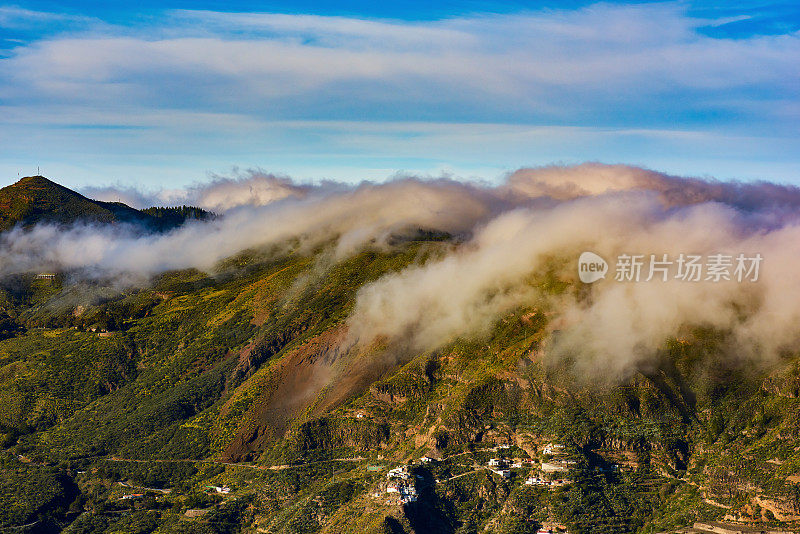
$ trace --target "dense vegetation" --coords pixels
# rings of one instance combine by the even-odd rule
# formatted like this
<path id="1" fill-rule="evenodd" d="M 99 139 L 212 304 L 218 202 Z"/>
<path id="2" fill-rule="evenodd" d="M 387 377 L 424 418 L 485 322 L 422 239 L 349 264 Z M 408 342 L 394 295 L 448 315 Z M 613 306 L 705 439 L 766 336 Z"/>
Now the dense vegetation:
<path id="1" fill-rule="evenodd" d="M 161 274 L 146 288 L 116 289 L 98 282 L 76 282 L 65 272 L 54 280 L 38 280 L 28 274 L 4 277 L 0 284 L 0 528 L 21 526 L 38 532 L 140 532 L 523 533 L 558 524 L 573 533 L 657 532 L 729 515 L 778 525 L 800 515 L 800 362 L 793 354 L 769 369 L 732 362 L 724 356 L 725 333 L 699 328 L 680 339 L 666 340 L 654 364 L 613 385 L 590 384 L 566 363 L 543 359 L 541 345 L 547 338 L 547 309 L 520 309 L 497 322 L 487 337 L 457 340 L 434 353 L 402 353 L 380 342 L 360 351 L 340 350 L 346 341 L 345 323 L 359 288 L 384 274 L 441 254 L 450 245 L 445 236 L 421 233 L 388 249 L 369 250 L 332 265 L 319 253 L 247 251 L 225 261 L 210 273 L 190 270 Z M 442 460 L 410 468 L 419 499 L 405 505 L 386 492 L 388 469 L 418 459 L 428 453 Z M 566 483 L 552 487 L 524 485 L 542 462 L 557 461 L 543 449 L 548 442 L 562 444 Z M 525 462 L 506 479 L 486 469 L 488 460 L 497 456 Z M 574 290 L 548 273 L 529 282 L 550 293 Z M 200 217 L 189 209 L 180 216 Z"/>
<path id="2" fill-rule="evenodd" d="M 215 217 L 212 213 L 197 207 L 184 205 L 173 207 L 152 207 L 141 210 L 141 212 L 158 220 L 160 225 L 166 227 L 176 227 L 188 220 L 207 220 Z"/>

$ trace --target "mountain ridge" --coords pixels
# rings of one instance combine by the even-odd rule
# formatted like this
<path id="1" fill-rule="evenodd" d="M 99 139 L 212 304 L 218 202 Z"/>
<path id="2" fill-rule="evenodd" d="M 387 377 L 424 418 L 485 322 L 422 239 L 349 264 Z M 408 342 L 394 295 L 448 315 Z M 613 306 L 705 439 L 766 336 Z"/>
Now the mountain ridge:
<path id="1" fill-rule="evenodd" d="M 190 208 L 186 215 L 181 215 L 178 208 L 149 208 L 150 212 L 146 210 L 138 210 L 120 202 L 108 202 L 91 199 L 40 175 L 21 178 L 15 183 L 0 189 L 0 232 L 8 230 L 16 226 L 29 227 L 39 223 L 47 223 L 61 225 L 70 225 L 78 222 L 108 224 L 129 224 L 151 230 L 167 230 L 181 224 L 191 217 L 204 218 L 211 216 L 209 212 L 196 208 Z M 171 217 L 164 217 L 164 210 L 170 213 Z"/>

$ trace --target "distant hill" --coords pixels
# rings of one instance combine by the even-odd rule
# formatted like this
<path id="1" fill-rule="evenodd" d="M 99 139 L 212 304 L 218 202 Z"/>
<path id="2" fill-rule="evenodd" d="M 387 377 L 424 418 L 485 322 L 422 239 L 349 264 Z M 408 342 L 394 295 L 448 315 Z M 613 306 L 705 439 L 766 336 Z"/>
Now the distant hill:
<path id="1" fill-rule="evenodd" d="M 68 224 L 80 221 L 104 223 L 126 223 L 138 225 L 151 230 L 166 230 L 178 226 L 190 218 L 207 218 L 212 214 L 198 208 L 152 208 L 142 211 L 138 210 L 119 202 L 106 202 L 90 199 L 72 190 L 58 184 L 42 176 L 31 176 L 23 178 L 14 184 L 0 189 L 0 231 L 8 230 L 19 224 L 27 226 L 42 222 L 61 224 Z"/>

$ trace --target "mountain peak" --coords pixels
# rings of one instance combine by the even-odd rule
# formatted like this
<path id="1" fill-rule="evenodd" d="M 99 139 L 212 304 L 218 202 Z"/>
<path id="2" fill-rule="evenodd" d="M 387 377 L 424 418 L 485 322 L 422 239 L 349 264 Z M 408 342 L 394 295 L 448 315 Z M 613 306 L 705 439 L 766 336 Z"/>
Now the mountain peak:
<path id="1" fill-rule="evenodd" d="M 7 230 L 17 225 L 28 226 L 41 222 L 57 224 L 68 224 L 79 221 L 107 223 L 118 222 L 147 223 L 149 217 L 137 210 L 126 205 L 118 203 L 111 204 L 90 199 L 41 175 L 22 177 L 19 181 L 0 190 L 0 231 Z"/>
<path id="2" fill-rule="evenodd" d="M 27 176 L 21 178 L 17 183 L 22 183 L 37 182 L 56 183 L 41 175 L 33 175 Z"/>
<path id="3" fill-rule="evenodd" d="M 42 175 L 32 175 L 23 177 L 16 182 L 13 186 L 28 187 L 64 187 L 59 184 L 53 181 Z"/>
<path id="4" fill-rule="evenodd" d="M 153 231 L 164 231 L 179 226 L 189 219 L 205 219 L 213 215 L 198 208 L 151 208 L 144 210 L 138 210 L 120 202 L 107 202 L 90 199 L 41 175 L 22 177 L 16 183 L 0 189 L 0 232 L 10 229 L 18 225 L 25 227 L 41 222 L 53 224 L 71 224 L 77 222 L 102 223 L 130 223 Z"/>
<path id="5" fill-rule="evenodd" d="M 68 192 L 77 196 L 83 196 L 78 193 L 67 188 L 41 175 L 24 176 L 16 182 L 4 188 L 0 189 L 0 196 L 5 192 L 6 195 L 21 191 L 28 191 L 44 189 L 57 189 L 64 192 Z"/>

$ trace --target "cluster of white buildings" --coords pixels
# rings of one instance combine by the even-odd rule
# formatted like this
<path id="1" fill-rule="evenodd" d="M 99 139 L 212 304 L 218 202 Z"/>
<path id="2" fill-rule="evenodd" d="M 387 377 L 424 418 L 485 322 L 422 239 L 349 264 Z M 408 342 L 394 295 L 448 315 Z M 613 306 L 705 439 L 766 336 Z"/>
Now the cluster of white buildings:
<path id="1" fill-rule="evenodd" d="M 545 480 L 540 478 L 537 476 L 533 476 L 526 479 L 525 482 L 526 485 L 539 486 L 544 486 L 549 485 L 550 481 Z"/>
<path id="2" fill-rule="evenodd" d="M 390 479 L 409 480 L 411 477 L 411 475 L 409 466 L 401 466 L 391 469 L 387 473 L 387 479 L 392 480 Z"/>
<path id="3" fill-rule="evenodd" d="M 526 479 L 525 482 L 526 485 L 536 486 L 553 487 L 557 487 L 565 485 L 568 483 L 566 480 L 560 479 L 551 481 L 543 479 L 537 476 L 533 476 Z"/>
<path id="4" fill-rule="evenodd" d="M 411 467 L 406 465 L 394 468 L 388 471 L 386 476 L 389 481 L 386 489 L 386 493 L 394 494 L 398 494 L 401 503 L 408 504 L 417 501 L 418 497 L 418 493 L 412 480 Z"/>
<path id="5" fill-rule="evenodd" d="M 397 493 L 402 504 L 408 504 L 417 501 L 418 495 L 416 488 L 413 484 L 409 484 L 403 481 L 391 481 L 387 486 L 386 493 Z"/>
<path id="6" fill-rule="evenodd" d="M 549 443 L 542 450 L 543 454 L 554 458 L 548 461 L 540 462 L 540 473 L 558 473 L 566 471 L 572 466 L 577 463 L 575 460 L 564 458 L 565 450 L 564 445 L 553 443 Z M 531 486 L 538 486 L 551 488 L 565 485 L 570 482 L 564 479 L 547 480 L 538 475 L 533 475 L 525 480 L 525 484 Z"/>
<path id="7" fill-rule="evenodd" d="M 556 444 L 550 443 L 543 448 L 543 454 L 548 455 L 558 455 L 564 453 L 564 446 L 560 444 Z"/>
<path id="8" fill-rule="evenodd" d="M 566 452 L 564 445 L 551 443 L 542 448 L 543 455 L 551 457 L 548 461 L 541 462 L 539 472 L 541 474 L 531 476 L 524 481 L 526 485 L 552 488 L 566 485 L 570 481 L 563 479 L 548 480 L 541 477 L 543 473 L 553 473 L 566 471 L 578 462 L 564 457 Z M 388 482 L 385 490 L 386 494 L 395 494 L 399 496 L 399 500 L 404 504 L 415 502 L 419 498 L 412 471 L 412 465 L 402 465 L 389 470 L 386 475 Z M 537 467 L 533 460 L 516 458 L 511 462 L 507 459 L 495 457 L 488 460 L 486 468 L 505 479 L 510 479 L 512 475 L 511 468 Z M 439 461 L 430 456 L 424 456 L 418 461 L 422 465 L 427 465 Z M 493 450 L 510 449 L 510 445 L 499 445 Z M 373 495 L 377 498 L 380 496 L 380 492 Z"/>
<path id="9" fill-rule="evenodd" d="M 507 467 L 507 463 L 504 459 L 498 458 L 493 458 L 489 460 L 488 465 L 489 469 L 494 473 L 506 479 L 511 478 L 511 471 Z"/>

